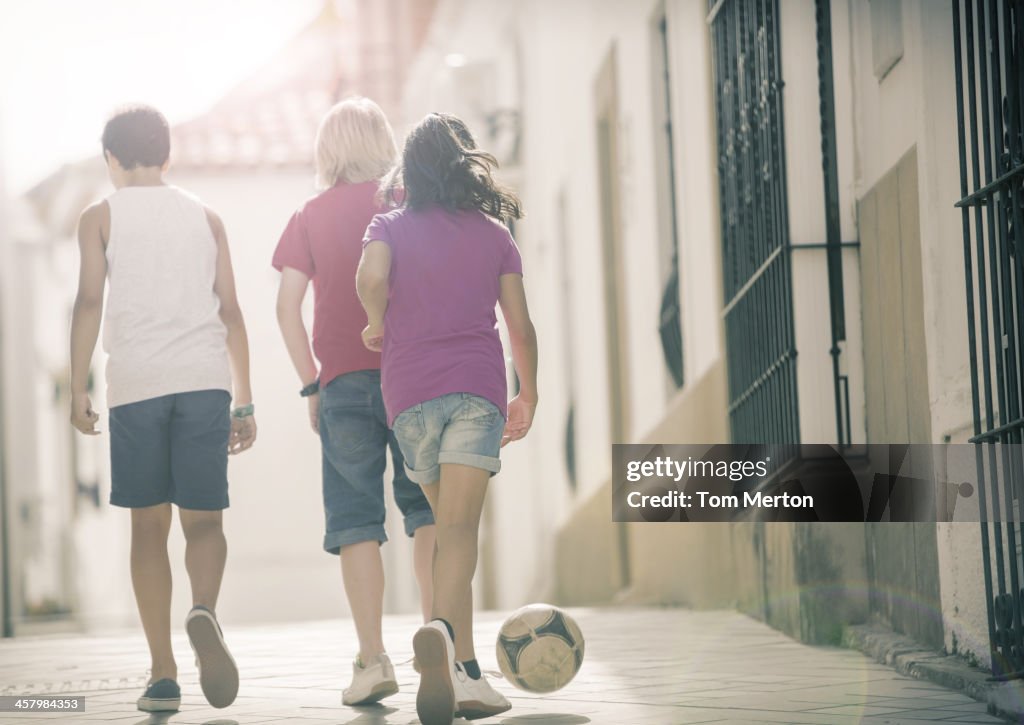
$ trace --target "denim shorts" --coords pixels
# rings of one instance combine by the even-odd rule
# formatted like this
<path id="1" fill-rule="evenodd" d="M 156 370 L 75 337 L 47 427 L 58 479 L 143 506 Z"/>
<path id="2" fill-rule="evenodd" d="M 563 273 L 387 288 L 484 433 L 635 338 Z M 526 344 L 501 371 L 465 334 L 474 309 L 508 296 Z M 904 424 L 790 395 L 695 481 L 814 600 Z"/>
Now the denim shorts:
<path id="1" fill-rule="evenodd" d="M 109 412 L 111 463 L 111 505 L 137 509 L 164 503 L 173 503 L 184 509 L 203 510 L 221 510 L 228 507 L 227 454 L 230 431 L 230 394 L 223 390 L 205 390 L 165 395 L 111 408 Z"/>
<path id="2" fill-rule="evenodd" d="M 339 554 L 342 547 L 365 541 L 387 542 L 384 525 L 385 519 L 384 476 L 389 449 L 392 456 L 394 475 L 392 484 L 396 503 L 403 516 L 405 533 L 411 537 L 419 527 L 434 524 L 432 512 L 422 491 L 406 477 L 403 457 L 393 434 L 388 429 L 381 391 L 379 370 L 362 370 L 348 373 L 335 378 L 320 390 L 319 427 L 322 445 L 323 491 L 326 525 L 323 548 L 330 553 Z"/>
<path id="3" fill-rule="evenodd" d="M 422 485 L 435 484 L 440 478 L 440 465 L 446 463 L 462 464 L 486 470 L 493 475 L 500 470 L 499 450 L 505 424 L 505 420 L 498 407 L 485 398 L 467 393 L 451 393 L 413 406 L 399 413 L 392 426 L 406 460 L 406 473 L 411 480 Z"/>

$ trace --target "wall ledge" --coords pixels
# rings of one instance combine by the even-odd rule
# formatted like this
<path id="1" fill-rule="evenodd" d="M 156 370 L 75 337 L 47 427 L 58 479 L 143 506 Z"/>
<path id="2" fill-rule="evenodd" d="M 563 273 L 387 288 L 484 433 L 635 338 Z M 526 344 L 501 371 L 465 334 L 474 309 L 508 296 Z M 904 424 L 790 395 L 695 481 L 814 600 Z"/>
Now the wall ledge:
<path id="1" fill-rule="evenodd" d="M 958 691 L 986 704 L 990 714 L 1011 719 L 1016 722 L 1024 720 L 1024 681 L 995 682 L 988 671 L 972 666 L 960 657 L 931 650 L 910 638 L 878 625 L 857 625 L 844 627 L 842 643 L 844 647 L 858 650 L 879 662 L 890 666 L 902 674 L 931 682 Z"/>

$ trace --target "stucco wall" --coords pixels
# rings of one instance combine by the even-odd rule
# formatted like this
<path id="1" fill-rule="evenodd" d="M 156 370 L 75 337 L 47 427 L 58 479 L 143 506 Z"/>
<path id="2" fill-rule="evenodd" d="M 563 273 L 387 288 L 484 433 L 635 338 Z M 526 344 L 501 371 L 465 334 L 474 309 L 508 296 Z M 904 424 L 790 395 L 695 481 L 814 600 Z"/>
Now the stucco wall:
<path id="1" fill-rule="evenodd" d="M 229 237 L 240 305 L 245 316 L 250 345 L 252 382 L 259 430 L 256 446 L 229 461 L 231 507 L 224 518 L 229 554 L 220 608 L 226 621 L 253 622 L 337 617 L 349 611 L 341 583 L 339 559 L 322 551 L 324 520 L 322 499 L 320 442 L 308 425 L 305 402 L 297 394 L 300 385 L 280 335 L 275 310 L 279 274 L 269 265 L 278 237 L 294 210 L 314 192 L 312 173 L 279 170 L 253 173 L 172 173 L 170 180 L 196 193 L 222 217 Z M 385 605 L 388 612 L 413 612 L 419 609 L 411 561 L 411 542 L 404 534 L 396 507 L 390 506 L 387 524 L 388 542 L 383 548 L 387 580 Z M 174 556 L 183 552 L 180 532 L 173 533 Z M 307 329 L 311 329 L 312 289 L 306 299 Z M 177 586 L 175 598 L 187 597 L 187 587 Z M 175 577 L 184 576 L 184 570 L 175 568 Z"/>
<path id="2" fill-rule="evenodd" d="M 664 4 L 669 23 L 681 288 L 686 386 L 677 393 L 667 389 L 655 323 L 664 252 L 657 239 L 659 225 L 652 61 L 658 3 L 574 2 L 472 3 L 448 0 L 405 90 L 405 124 L 446 101 L 459 102 L 458 72 L 443 64 L 448 53 L 519 69 L 495 71 L 493 102 L 520 104 L 522 161 L 511 173 L 529 214 L 517 227 L 541 344 L 541 403 L 534 431 L 523 445 L 506 449 L 504 470 L 492 494 L 491 531 L 498 606 L 509 606 L 548 590 L 568 601 L 608 601 L 616 596 L 697 606 L 736 605 L 799 637 L 829 639 L 837 622 L 866 618 L 865 530 L 858 526 L 789 527 L 640 525 L 628 528 L 630 586 L 618 592 L 617 529 L 607 521 L 609 416 L 596 157 L 594 82 L 602 63 L 614 47 L 620 108 L 618 134 L 625 248 L 622 291 L 628 331 L 629 438 L 686 441 L 690 435 L 728 436 L 724 399 L 713 380 L 724 381 L 715 133 L 706 2 L 670 0 Z M 832 0 L 832 12 L 841 232 L 843 241 L 857 240 L 857 202 L 910 149 L 916 147 L 925 340 L 915 365 L 927 373 L 932 439 L 962 435 L 970 421 L 959 223 L 952 206 L 958 191 L 950 13 L 948 4 L 909 0 L 902 1 L 904 56 L 880 82 L 873 73 L 869 3 Z M 813 9 L 806 3 L 780 2 L 790 226 L 793 244 L 825 242 Z M 808 441 L 835 439 L 824 253 L 819 250 L 794 251 L 794 289 L 803 438 Z M 946 644 L 978 641 L 976 622 L 984 620 L 977 532 L 939 529 L 939 556 Z M 852 440 L 864 441 L 865 423 L 859 252 L 843 251 L 847 333 L 841 369 L 850 376 Z M 573 400 L 576 407 L 577 488 L 571 488 L 565 465 L 565 414 Z"/>
<path id="3" fill-rule="evenodd" d="M 960 195 L 951 7 L 947 4 L 916 0 L 902 0 L 904 56 L 880 82 L 872 73 L 870 9 L 868 3 L 850 3 L 855 103 L 857 166 L 857 196 L 862 196 L 884 176 L 911 147 L 916 146 L 918 161 L 918 187 L 925 346 L 914 367 L 927 373 L 932 441 L 964 441 L 970 435 L 971 409 L 960 212 L 952 206 Z M 979 530 L 976 524 L 939 524 L 937 534 L 942 617 L 947 651 L 969 652 L 987 665 L 988 640 Z"/>

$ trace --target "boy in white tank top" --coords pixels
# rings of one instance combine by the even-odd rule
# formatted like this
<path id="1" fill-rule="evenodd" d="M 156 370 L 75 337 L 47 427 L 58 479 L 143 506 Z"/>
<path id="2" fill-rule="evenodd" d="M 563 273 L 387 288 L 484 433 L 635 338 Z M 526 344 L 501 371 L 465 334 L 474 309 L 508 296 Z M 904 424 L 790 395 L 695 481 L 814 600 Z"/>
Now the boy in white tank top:
<path id="1" fill-rule="evenodd" d="M 137 603 L 152 658 L 150 681 L 137 706 L 146 711 L 177 710 L 181 701 L 170 637 L 171 574 L 166 543 L 174 504 L 179 508 L 194 606 L 186 618 L 186 629 L 199 666 L 201 688 L 212 706 L 227 707 L 237 696 L 238 673 L 214 614 L 226 556 L 221 514 L 227 506 L 227 456 L 250 448 L 256 436 L 249 371 L 248 343 L 244 321 L 238 304 L 225 230 L 218 216 L 186 192 L 163 183 L 171 146 L 167 121 L 155 108 L 135 105 L 115 113 L 102 132 L 103 151 L 115 193 L 83 211 L 78 230 L 81 258 L 79 286 L 72 319 L 71 344 L 72 425 L 85 435 L 99 435 L 86 381 L 102 318 L 104 324 L 111 461 L 111 504 L 132 509 L 131 572 Z M 110 279 L 105 312 L 102 297 Z"/>

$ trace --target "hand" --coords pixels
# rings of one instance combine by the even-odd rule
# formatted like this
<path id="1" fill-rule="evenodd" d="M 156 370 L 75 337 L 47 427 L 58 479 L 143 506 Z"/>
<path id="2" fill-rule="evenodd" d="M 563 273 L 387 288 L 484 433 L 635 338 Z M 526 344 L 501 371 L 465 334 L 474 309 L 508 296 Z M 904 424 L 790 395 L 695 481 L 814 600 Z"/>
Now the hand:
<path id="1" fill-rule="evenodd" d="M 505 426 L 501 443 L 501 448 L 513 441 L 521 439 L 526 435 L 532 424 L 537 403 L 536 401 L 529 402 L 517 395 L 508 405 L 508 419 Z"/>
<path id="2" fill-rule="evenodd" d="M 307 397 L 309 420 L 312 430 L 319 435 L 319 393 L 315 393 Z"/>
<path id="3" fill-rule="evenodd" d="M 80 432 L 86 435 L 99 435 L 99 431 L 95 430 L 95 424 L 99 421 L 99 416 L 92 408 L 90 399 L 87 394 L 73 394 L 72 399 L 70 421 L 73 426 Z"/>
<path id="4" fill-rule="evenodd" d="M 231 429 L 228 447 L 228 451 L 229 455 L 234 455 L 251 448 L 256 438 L 257 430 L 256 422 L 254 416 L 248 416 L 241 418 L 232 416 L 231 421 Z"/>
<path id="5" fill-rule="evenodd" d="M 382 344 L 384 335 L 384 327 L 382 322 L 380 323 L 370 323 L 362 330 L 362 339 L 365 346 L 368 349 L 375 352 L 380 352 L 382 348 Z"/>

